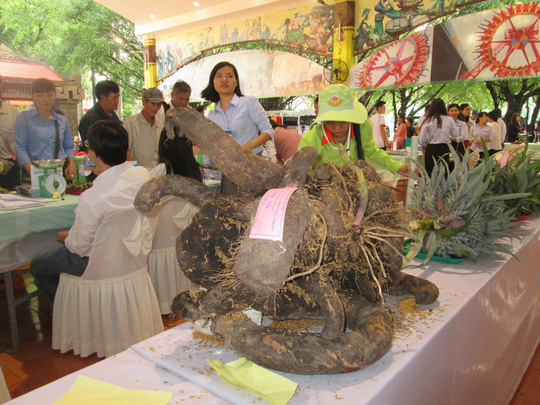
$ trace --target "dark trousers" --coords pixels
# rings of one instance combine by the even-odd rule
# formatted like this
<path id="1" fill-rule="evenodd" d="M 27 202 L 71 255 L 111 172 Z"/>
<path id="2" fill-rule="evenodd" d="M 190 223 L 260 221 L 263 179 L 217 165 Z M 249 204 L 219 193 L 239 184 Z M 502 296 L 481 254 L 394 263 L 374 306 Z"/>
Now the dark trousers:
<path id="1" fill-rule="evenodd" d="M 9 161 L 14 164 L 9 171 L 4 175 L 0 175 L 0 187 L 10 190 L 14 190 L 17 185 L 18 187 L 21 183 L 20 178 L 20 165 L 16 160 L 12 159 L 3 159 Z"/>
<path id="2" fill-rule="evenodd" d="M 80 256 L 69 251 L 64 245 L 52 251 L 44 254 L 33 259 L 31 263 L 30 270 L 34 278 L 35 282 L 46 294 L 52 303 L 54 303 L 54 299 L 59 282 L 60 273 L 65 273 L 77 276 L 81 276 L 87 267 L 89 258 Z"/>
<path id="3" fill-rule="evenodd" d="M 425 168 L 429 176 L 430 176 L 436 164 L 442 159 L 447 163 L 450 169 L 450 150 L 448 144 L 445 143 L 441 144 L 429 144 L 426 146 L 424 159 L 425 161 Z"/>
<path id="4" fill-rule="evenodd" d="M 451 145 L 462 158 L 465 153 L 465 151 L 466 149 L 462 141 L 458 143 L 458 142 L 453 141 L 452 140 Z"/>

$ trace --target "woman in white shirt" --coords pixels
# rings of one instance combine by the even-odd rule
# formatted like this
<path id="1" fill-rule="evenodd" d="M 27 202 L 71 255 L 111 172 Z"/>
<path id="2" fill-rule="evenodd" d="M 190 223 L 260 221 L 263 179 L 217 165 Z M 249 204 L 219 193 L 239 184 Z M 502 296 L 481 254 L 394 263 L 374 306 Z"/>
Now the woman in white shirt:
<path id="1" fill-rule="evenodd" d="M 488 120 L 491 126 L 491 131 L 488 148 L 490 156 L 499 151 L 503 149 L 502 142 L 502 129 L 498 121 L 498 114 L 496 111 L 492 111 L 487 114 Z"/>
<path id="2" fill-rule="evenodd" d="M 487 124 L 488 120 L 488 116 L 486 112 L 480 112 L 476 121 L 476 125 L 471 127 L 471 145 L 470 149 L 473 151 L 480 150 L 480 155 L 483 156 L 483 151 L 482 139 L 487 143 L 488 149 L 491 133 L 491 128 Z"/>
<path id="3" fill-rule="evenodd" d="M 450 150 L 448 145 L 451 141 L 451 136 L 459 142 L 463 141 L 453 119 L 448 116 L 444 101 L 440 99 L 435 99 L 431 105 L 427 117 L 422 126 L 419 140 L 421 145 L 425 147 L 425 168 L 430 177 L 435 165 L 439 160 L 443 159 L 450 169 Z"/>
<path id="4" fill-rule="evenodd" d="M 456 126 L 460 135 L 459 137 L 460 141 L 458 139 L 451 136 L 450 137 L 452 147 L 462 156 L 464 155 L 465 151 L 465 147 L 463 142 L 466 140 L 468 133 L 468 127 L 466 122 L 459 119 L 458 118 L 460 114 L 460 109 L 458 104 L 455 103 L 448 105 L 448 115 L 453 119 Z"/>

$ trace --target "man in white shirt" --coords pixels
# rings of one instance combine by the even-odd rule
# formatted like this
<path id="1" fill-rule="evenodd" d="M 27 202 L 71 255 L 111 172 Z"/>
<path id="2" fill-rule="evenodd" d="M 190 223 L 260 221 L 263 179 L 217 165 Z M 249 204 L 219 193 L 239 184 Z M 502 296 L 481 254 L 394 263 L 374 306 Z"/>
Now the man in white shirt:
<path id="1" fill-rule="evenodd" d="M 164 126 L 164 122 L 159 118 L 156 115 L 161 108 L 164 101 L 162 92 L 156 88 L 145 89 L 142 95 L 143 109 L 139 114 L 127 118 L 123 124 L 129 135 L 129 151 L 128 160 L 136 160 L 138 164 L 150 170 L 158 164 L 158 145 L 161 132 Z"/>
<path id="2" fill-rule="evenodd" d="M 32 260 L 30 269 L 38 286 L 46 293 L 49 298 L 53 303 L 61 272 L 79 276 L 83 274 L 87 266 L 89 257 L 92 251 L 95 235 L 99 225 L 120 213 L 133 208 L 133 202 L 137 193 L 143 184 L 151 178 L 146 168 L 135 166 L 126 161 L 128 146 L 128 134 L 121 124 L 112 120 L 101 120 L 91 126 L 88 133 L 88 154 L 95 165 L 93 171 L 97 176 L 92 187 L 82 193 L 75 211 L 75 221 L 70 230 L 59 232 L 57 237 L 64 245 L 53 251 L 39 256 Z"/>
<path id="3" fill-rule="evenodd" d="M 385 150 L 389 147 L 389 143 L 386 131 L 385 119 L 384 115 L 386 110 L 386 106 L 384 101 L 379 101 L 376 105 L 376 113 L 371 116 L 370 119 L 373 129 L 373 138 L 375 142 L 379 148 Z"/>
<path id="4" fill-rule="evenodd" d="M 12 190 L 20 183 L 19 163 L 14 158 L 15 154 L 14 141 L 14 131 L 13 131 L 15 120 L 19 111 L 17 108 L 2 100 L 3 92 L 3 83 L 0 75 L 0 161 L 1 165 L 0 170 L 0 187 Z"/>

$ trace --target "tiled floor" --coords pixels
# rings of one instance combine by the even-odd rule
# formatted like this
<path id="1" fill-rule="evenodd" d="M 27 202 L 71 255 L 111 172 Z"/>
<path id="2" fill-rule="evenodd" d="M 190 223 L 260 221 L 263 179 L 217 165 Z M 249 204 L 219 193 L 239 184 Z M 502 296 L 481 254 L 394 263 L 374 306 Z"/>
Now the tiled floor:
<path id="1" fill-rule="evenodd" d="M 84 358 L 75 355 L 71 352 L 63 354 L 51 348 L 51 341 L 52 319 L 50 315 L 50 306 L 43 297 L 34 298 L 27 306 L 22 305 L 17 308 L 17 312 L 21 346 L 19 352 L 12 352 L 6 299 L 3 293 L 4 285 L 0 282 L 0 364 L 9 390 L 13 399 L 17 397 L 68 374 L 95 363 L 101 360 L 94 355 Z M 510 405 L 540 405 L 540 351 L 538 348 L 512 400 Z M 14 281 L 16 296 L 21 296 L 35 288 L 30 275 L 14 276 Z M 174 320 L 164 317 L 164 327 L 169 328 L 182 322 L 178 320 Z"/>

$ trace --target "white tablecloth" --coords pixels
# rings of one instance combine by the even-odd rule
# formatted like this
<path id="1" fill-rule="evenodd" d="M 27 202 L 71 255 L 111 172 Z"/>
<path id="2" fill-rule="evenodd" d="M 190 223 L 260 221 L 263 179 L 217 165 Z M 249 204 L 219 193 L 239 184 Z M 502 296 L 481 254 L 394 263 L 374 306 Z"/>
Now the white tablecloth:
<path id="1" fill-rule="evenodd" d="M 536 151 L 540 152 L 540 143 L 530 143 L 529 142 L 528 149 L 532 151 Z M 510 146 L 514 144 L 506 142 L 505 141 L 504 146 L 505 148 Z"/>
<path id="2" fill-rule="evenodd" d="M 67 230 L 72 226 L 74 219 L 74 210 L 77 205 L 79 197 L 74 195 L 66 195 L 64 200 L 48 203 L 44 206 L 10 211 L 0 211 L 0 273 L 8 271 L 25 263 L 34 257 L 60 245 L 56 240 L 56 233 L 60 230 Z"/>
<path id="3" fill-rule="evenodd" d="M 180 378 L 144 359 L 133 350 L 129 349 L 119 354 L 108 358 L 33 391 L 10 401 L 9 405 L 22 405 L 37 404 L 42 405 L 51 404 L 65 394 L 71 388 L 79 374 L 98 380 L 118 385 L 128 389 L 150 390 L 173 391 L 173 397 L 169 404 L 191 404 L 195 402 L 209 404 L 228 404 L 226 402 L 195 385 Z"/>
<path id="4" fill-rule="evenodd" d="M 398 150 L 396 151 L 387 151 L 387 154 L 393 159 L 402 163 L 403 164 L 408 164 L 412 161 L 411 153 L 406 151 L 407 150 Z M 423 164 L 424 158 L 423 154 L 420 150 L 417 155 L 417 159 L 420 164 Z"/>
<path id="5" fill-rule="evenodd" d="M 521 240 L 513 239 L 511 247 L 518 258 L 482 255 L 478 264 L 466 261 L 459 265 L 431 262 L 426 266 L 406 271 L 432 281 L 440 287 L 439 301 L 429 306 L 418 307 L 419 311 L 407 314 L 402 327 L 396 330 L 393 348 L 382 359 L 366 369 L 345 375 L 315 376 L 284 375 L 298 383 L 299 387 L 290 404 L 324 404 L 333 402 L 376 405 L 395 404 L 487 404 L 508 404 L 538 344 L 540 333 L 540 273 L 538 263 L 540 259 L 540 219 L 536 218 L 516 226 L 516 233 L 524 236 Z M 169 390 L 173 392 L 171 403 L 258 403 L 262 400 L 249 393 L 228 386 L 221 381 L 205 360 L 220 358 L 226 361 L 238 358 L 232 351 L 193 338 L 187 323 L 153 337 L 114 357 L 96 364 L 14 400 L 13 404 L 48 403 L 64 394 L 75 380 L 76 373 L 129 388 Z M 391 300 L 396 308 L 403 299 Z"/>

